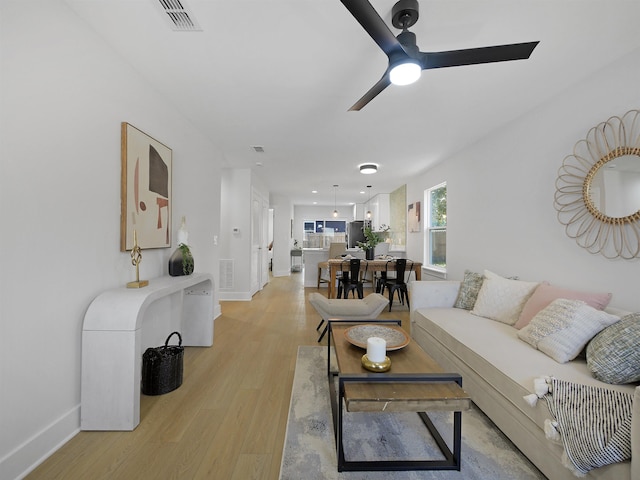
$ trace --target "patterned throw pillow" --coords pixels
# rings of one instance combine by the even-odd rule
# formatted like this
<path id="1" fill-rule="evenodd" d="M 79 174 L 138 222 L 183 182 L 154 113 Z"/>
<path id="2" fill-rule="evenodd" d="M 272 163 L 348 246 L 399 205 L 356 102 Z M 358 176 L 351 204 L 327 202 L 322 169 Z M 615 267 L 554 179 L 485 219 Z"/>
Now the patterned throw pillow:
<path id="1" fill-rule="evenodd" d="M 511 325 L 515 324 L 518 319 L 524 305 L 535 289 L 538 285 L 538 283 L 515 280 L 504 278 L 490 271 L 484 270 L 484 280 L 471 314 L 495 320 Z"/>
<path id="2" fill-rule="evenodd" d="M 479 292 L 485 277 L 481 274 L 467 270 L 465 270 L 464 277 L 460 287 L 458 295 L 454 307 L 469 310 L 473 309 Z"/>
<path id="3" fill-rule="evenodd" d="M 576 300 L 582 300 L 589 305 L 599 310 L 604 310 L 611 300 L 612 293 L 594 293 L 577 291 L 553 286 L 543 281 L 536 289 L 523 308 L 519 318 L 514 327 L 520 329 L 527 325 L 536 314 L 551 303 L 554 299 L 561 298 Z"/>
<path id="4" fill-rule="evenodd" d="M 621 318 L 593 308 L 580 300 L 556 299 L 548 306 L 535 315 L 528 325 L 519 330 L 518 337 L 560 363 L 565 363 L 575 358 L 589 341 L 602 330 L 618 321 Z"/>
<path id="5" fill-rule="evenodd" d="M 632 313 L 624 317 L 618 322 L 599 333 L 587 346 L 587 363 L 595 378 L 607 383 L 616 384 L 634 383 L 640 381 L 640 313 Z"/>

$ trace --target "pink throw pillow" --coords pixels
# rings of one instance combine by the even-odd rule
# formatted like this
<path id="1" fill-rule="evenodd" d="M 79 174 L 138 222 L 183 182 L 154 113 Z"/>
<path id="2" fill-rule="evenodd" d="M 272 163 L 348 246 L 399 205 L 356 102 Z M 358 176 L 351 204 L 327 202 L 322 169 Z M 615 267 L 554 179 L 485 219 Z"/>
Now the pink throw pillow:
<path id="1" fill-rule="evenodd" d="M 611 293 L 596 293 L 582 292 L 556 287 L 545 283 L 541 283 L 528 300 L 522 310 L 518 320 L 514 326 L 517 330 L 526 326 L 537 313 L 547 307 L 550 303 L 559 298 L 574 300 L 582 300 L 588 305 L 599 310 L 603 310 L 610 302 L 612 295 Z"/>

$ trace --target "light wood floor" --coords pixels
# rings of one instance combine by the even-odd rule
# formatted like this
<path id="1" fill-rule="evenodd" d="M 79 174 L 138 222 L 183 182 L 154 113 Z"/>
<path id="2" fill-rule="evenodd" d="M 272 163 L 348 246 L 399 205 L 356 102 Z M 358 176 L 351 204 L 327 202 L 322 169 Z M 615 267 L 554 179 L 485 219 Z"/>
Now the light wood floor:
<path id="1" fill-rule="evenodd" d="M 28 476 L 29 480 L 43 479 L 140 480 L 192 479 L 241 480 L 255 479 L 274 480 L 278 479 L 297 350 L 298 345 L 318 345 L 316 327 L 320 319 L 306 297 L 317 288 L 303 288 L 303 273 L 294 273 L 289 277 L 274 278 L 249 302 L 222 302 L 222 314 L 215 322 L 214 344 L 212 348 L 185 347 L 183 384 L 178 390 L 161 396 L 141 396 L 141 424 L 132 432 L 80 432 Z M 407 306 L 395 305 L 390 313 L 387 308 L 380 318 L 400 318 L 407 329 L 409 317 Z M 326 288 L 319 290 L 326 295 Z"/>

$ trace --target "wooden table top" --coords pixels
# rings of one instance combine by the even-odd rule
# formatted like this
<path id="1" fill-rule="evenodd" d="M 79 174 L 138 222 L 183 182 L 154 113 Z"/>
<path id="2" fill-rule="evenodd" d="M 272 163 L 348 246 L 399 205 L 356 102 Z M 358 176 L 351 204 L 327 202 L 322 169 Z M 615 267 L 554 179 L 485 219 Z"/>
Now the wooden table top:
<path id="1" fill-rule="evenodd" d="M 470 408 L 470 399 L 466 392 L 454 381 L 430 383 L 422 382 L 398 383 L 394 382 L 383 383 L 345 383 L 345 398 L 348 411 L 427 411 L 431 410 L 462 411 Z M 448 373 L 418 345 L 412 340 L 404 347 L 398 350 L 388 351 L 387 355 L 391 361 L 391 369 L 385 373 L 375 373 L 365 370 L 360 361 L 367 350 L 353 345 L 346 340 L 344 333 L 350 326 L 332 325 L 332 343 L 335 350 L 340 375 L 359 374 L 369 374 L 372 380 L 379 376 L 399 374 L 443 374 Z M 389 328 L 402 328 L 389 325 Z"/>
<path id="2" fill-rule="evenodd" d="M 384 270 L 388 265 L 391 269 L 395 269 L 395 260 L 387 259 L 379 259 L 369 260 L 361 259 L 361 269 L 366 267 L 371 270 Z M 338 267 L 344 264 L 346 267 L 349 263 L 349 259 L 330 259 L 326 261 L 326 266 L 331 266 Z M 416 271 L 422 267 L 422 262 L 412 261 L 414 260 L 407 260 L 407 268 L 413 265 L 413 271 Z"/>
<path id="3" fill-rule="evenodd" d="M 329 268 L 330 272 L 330 280 L 328 284 L 328 298 L 333 298 L 335 295 L 335 291 L 334 284 L 338 270 L 342 268 L 347 268 L 348 264 L 348 260 L 340 259 L 330 259 L 326 262 L 317 264 L 319 268 Z M 360 267 L 360 271 L 377 272 L 385 271 L 388 269 L 394 272 L 396 263 L 394 260 L 376 259 L 374 260 L 362 260 Z M 409 260 L 408 259 L 407 268 L 411 267 L 411 271 L 415 273 L 415 278 L 417 281 L 421 280 L 422 267 L 422 263 Z"/>

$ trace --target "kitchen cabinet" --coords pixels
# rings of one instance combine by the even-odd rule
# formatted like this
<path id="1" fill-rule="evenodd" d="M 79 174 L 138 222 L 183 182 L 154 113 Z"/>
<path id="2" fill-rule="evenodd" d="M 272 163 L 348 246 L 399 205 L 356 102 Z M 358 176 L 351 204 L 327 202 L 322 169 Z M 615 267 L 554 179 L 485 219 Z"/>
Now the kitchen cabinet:
<path id="1" fill-rule="evenodd" d="M 390 215 L 390 194 L 382 193 L 372 197 L 370 204 L 370 209 L 372 213 L 371 223 L 372 223 L 372 231 L 379 231 L 383 230 L 382 225 L 389 227 L 391 226 Z"/>
<path id="2" fill-rule="evenodd" d="M 355 203 L 353 207 L 353 216 L 354 220 L 364 220 L 365 218 L 366 208 L 366 204 L 362 203 Z"/>

